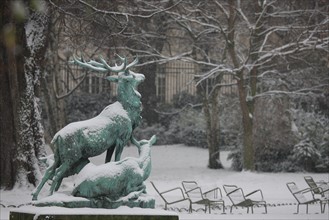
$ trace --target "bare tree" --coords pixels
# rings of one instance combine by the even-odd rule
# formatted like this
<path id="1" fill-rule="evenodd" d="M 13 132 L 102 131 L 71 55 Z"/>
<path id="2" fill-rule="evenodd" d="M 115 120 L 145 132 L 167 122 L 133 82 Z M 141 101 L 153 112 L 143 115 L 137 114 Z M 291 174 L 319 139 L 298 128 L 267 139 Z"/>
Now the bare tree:
<path id="1" fill-rule="evenodd" d="M 266 95 L 283 94 L 304 94 L 314 89 L 319 89 L 329 85 L 325 84 L 320 85 L 315 88 L 302 88 L 297 91 L 282 90 L 276 91 L 261 91 L 260 87 L 261 79 L 269 73 L 282 73 L 282 62 L 288 65 L 299 57 L 303 57 L 299 60 L 304 63 L 308 62 L 305 56 L 319 53 L 328 54 L 328 44 L 329 40 L 327 28 L 329 22 L 327 13 L 328 7 L 327 1 L 315 1 L 311 3 L 307 1 L 296 3 L 297 2 L 265 1 L 231 1 L 205 1 L 201 2 L 185 1 L 180 6 L 184 12 L 174 11 L 168 12 L 186 31 L 192 33 L 192 39 L 202 38 L 206 35 L 211 47 L 202 47 L 192 44 L 199 56 L 191 56 L 192 53 L 183 52 L 176 56 L 183 60 L 209 66 L 210 70 L 204 73 L 200 80 L 199 84 L 203 81 L 222 74 L 231 74 L 236 80 L 242 115 L 243 135 L 243 167 L 247 170 L 254 170 L 254 139 L 253 129 L 255 105 L 255 99 Z M 214 88 L 222 85 L 218 80 L 214 86 Z M 198 34 L 194 34 L 196 29 Z"/>

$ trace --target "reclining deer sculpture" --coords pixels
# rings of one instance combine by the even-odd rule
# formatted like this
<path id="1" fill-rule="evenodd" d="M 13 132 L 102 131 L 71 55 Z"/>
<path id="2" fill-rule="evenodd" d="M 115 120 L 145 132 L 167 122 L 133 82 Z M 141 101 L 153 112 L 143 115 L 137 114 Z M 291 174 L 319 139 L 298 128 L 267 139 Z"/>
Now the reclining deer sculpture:
<path id="1" fill-rule="evenodd" d="M 140 194 L 144 193 L 146 188 L 144 181 L 150 176 L 151 170 L 151 146 L 156 142 L 156 136 L 154 135 L 148 140 L 143 140 L 139 141 L 138 152 L 139 150 L 139 157 L 127 157 L 117 162 L 103 164 L 97 166 L 90 163 L 79 173 L 75 182 L 76 187 L 74 189 L 72 193 L 75 196 L 89 198 L 94 198 L 96 199 L 104 196 L 112 201 L 116 201 L 123 197 L 130 199 L 138 198 Z"/>
<path id="2" fill-rule="evenodd" d="M 110 161 L 113 153 L 115 149 L 115 161 L 119 161 L 123 148 L 130 140 L 137 146 L 140 144 L 132 136 L 133 130 L 139 125 L 141 118 L 141 102 L 140 100 L 141 96 L 136 89 L 139 84 L 145 79 L 144 75 L 132 72 L 129 68 L 137 64 L 138 60 L 136 58 L 131 64 L 127 65 L 126 59 L 119 57 L 123 63 L 119 66 L 115 65 L 114 67 L 109 66 L 103 58 L 100 58 L 101 63 L 92 60 L 88 62 L 74 57 L 72 62 L 84 67 L 100 72 L 117 72 L 118 76 L 107 76 L 107 80 L 118 83 L 117 92 L 117 99 L 118 101 L 108 106 L 97 116 L 91 119 L 84 121 L 76 122 L 69 124 L 56 133 L 51 142 L 54 150 L 54 163 L 46 171 L 43 178 L 33 194 L 32 200 L 37 200 L 38 195 L 46 182 L 53 179 L 50 189 L 50 195 L 59 189 L 63 178 L 79 173 L 84 166 L 89 163 L 89 157 L 100 155 L 107 150 L 106 162 Z"/>

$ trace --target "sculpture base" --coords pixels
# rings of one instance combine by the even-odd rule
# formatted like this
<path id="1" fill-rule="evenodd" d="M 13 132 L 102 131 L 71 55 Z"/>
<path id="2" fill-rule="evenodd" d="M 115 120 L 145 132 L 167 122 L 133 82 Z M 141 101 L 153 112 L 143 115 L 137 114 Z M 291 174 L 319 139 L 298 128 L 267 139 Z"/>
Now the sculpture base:
<path id="1" fill-rule="evenodd" d="M 10 213 L 10 220 L 74 220 L 179 220 L 178 215 L 174 213 L 161 210 L 157 210 L 151 209 L 152 211 L 150 213 L 150 209 L 139 209 L 135 208 L 130 210 L 126 206 L 126 209 L 121 209 L 121 207 L 119 211 L 114 210 L 94 209 L 87 209 L 89 210 L 79 208 L 69 209 L 65 208 L 53 207 L 51 209 L 43 207 L 31 207 L 28 211 L 18 210 Z"/>
<path id="2" fill-rule="evenodd" d="M 122 206 L 127 206 L 131 208 L 135 207 L 144 208 L 155 208 L 155 199 L 145 194 L 140 195 L 137 199 L 120 199 L 116 201 L 111 201 L 105 197 L 97 198 L 88 198 L 90 199 L 79 197 L 75 197 L 61 193 L 57 193 L 53 195 L 37 201 L 33 202 L 33 205 L 40 207 L 54 206 L 70 208 L 98 208 L 115 209 Z"/>

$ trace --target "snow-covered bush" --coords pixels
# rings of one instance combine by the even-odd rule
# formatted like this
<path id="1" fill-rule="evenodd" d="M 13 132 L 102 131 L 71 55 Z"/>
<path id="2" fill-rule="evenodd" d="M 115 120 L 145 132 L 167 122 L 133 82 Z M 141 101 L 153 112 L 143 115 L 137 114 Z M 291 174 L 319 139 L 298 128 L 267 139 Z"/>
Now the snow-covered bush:
<path id="1" fill-rule="evenodd" d="M 173 144 L 179 143 L 179 139 L 174 135 L 174 130 L 170 129 L 168 129 L 164 126 L 160 124 L 149 125 L 142 123 L 140 126 L 135 129 L 134 134 L 134 135 L 137 140 L 146 139 L 152 136 L 152 135 L 156 135 L 157 136 L 157 140 L 156 144 L 158 145 Z"/>
<path id="2" fill-rule="evenodd" d="M 306 171 L 313 171 L 314 167 L 314 164 L 320 157 L 321 156 L 319 152 L 316 148 L 313 142 L 311 141 L 307 138 L 307 139 L 301 141 L 293 147 L 292 153 L 292 159 L 296 161 L 297 164 L 301 164 Z"/>
<path id="3" fill-rule="evenodd" d="M 186 109 L 178 114 L 172 115 L 168 115 L 164 121 L 164 123 L 160 123 L 152 125 L 143 124 L 135 129 L 135 135 L 137 139 L 144 139 L 148 137 L 147 135 L 156 134 L 157 136 L 157 144 L 177 144 L 182 143 L 188 146 L 192 146 L 207 147 L 204 118 L 202 113 L 200 110 L 190 109 Z M 169 111 L 179 111 L 179 109 L 172 109 Z M 159 118 L 164 117 L 163 115 Z"/>
<path id="4" fill-rule="evenodd" d="M 298 141 L 294 146 L 293 151 L 293 155 L 292 159 L 295 159 L 297 163 L 305 169 L 311 171 L 325 172 L 329 172 L 329 115 L 325 114 L 320 111 L 315 111 L 317 110 L 316 106 L 313 106 L 313 109 L 309 110 L 304 108 L 295 108 L 289 109 L 292 117 L 292 129 Z"/>
<path id="5" fill-rule="evenodd" d="M 302 171 L 302 170 L 295 162 L 295 161 L 290 159 L 291 157 L 291 149 L 287 147 L 281 147 L 279 146 L 275 147 L 271 147 L 265 146 L 263 149 L 256 153 L 256 160 L 255 167 L 256 165 L 256 170 L 266 172 L 293 172 Z"/>
<path id="6" fill-rule="evenodd" d="M 184 91 L 182 92 L 177 94 L 173 96 L 172 104 L 173 102 L 173 107 L 179 109 L 183 108 L 188 105 L 193 105 L 201 103 L 201 98 L 198 96 L 193 95 L 188 93 Z"/>
<path id="7" fill-rule="evenodd" d="M 179 115 L 178 120 L 174 122 L 179 129 L 179 133 L 176 135 L 178 135 L 181 142 L 188 146 L 196 146 L 204 148 L 207 148 L 206 130 L 205 119 L 203 114 L 200 110 L 190 109 Z"/>
<path id="8" fill-rule="evenodd" d="M 157 135 L 157 144 L 180 144 L 182 143 L 189 146 L 194 146 L 207 147 L 206 137 L 205 130 L 205 122 L 203 114 L 201 111 L 201 107 L 194 108 L 190 105 L 199 104 L 199 98 L 184 92 L 174 95 L 172 104 L 162 104 L 157 108 L 159 113 L 159 123 L 151 125 L 143 124 L 135 129 L 135 134 L 137 138 L 144 138 L 145 140 L 144 134 L 148 134 L 150 131 Z"/>

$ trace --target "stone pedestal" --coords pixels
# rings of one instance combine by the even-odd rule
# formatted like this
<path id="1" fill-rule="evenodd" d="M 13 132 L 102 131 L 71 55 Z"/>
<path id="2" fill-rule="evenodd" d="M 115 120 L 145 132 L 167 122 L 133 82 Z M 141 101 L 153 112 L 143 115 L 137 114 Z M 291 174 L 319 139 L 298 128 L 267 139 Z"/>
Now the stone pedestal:
<path id="1" fill-rule="evenodd" d="M 125 214 L 119 215 L 75 215 L 53 214 L 46 214 L 38 215 L 30 213 L 11 212 L 10 215 L 10 220 L 179 220 L 179 216 L 169 215 L 123 215 Z"/>
<path id="2" fill-rule="evenodd" d="M 164 210 L 148 209 L 137 208 L 121 207 L 117 209 L 103 209 L 81 208 L 73 208 L 51 207 L 38 207 L 30 206 L 28 207 L 20 208 L 14 211 L 10 212 L 10 220 L 180 220 L 177 214 L 173 212 L 169 212 Z"/>
<path id="3" fill-rule="evenodd" d="M 71 208 L 99 208 L 112 209 L 116 209 L 122 206 L 126 206 L 132 208 L 136 207 L 143 208 L 155 208 L 155 199 L 151 196 L 144 194 L 140 195 L 138 198 L 134 199 L 123 198 L 116 201 L 112 201 L 105 197 L 93 198 L 88 198 L 76 197 L 62 193 L 56 193 L 53 195 L 33 202 L 33 205 L 39 207 L 46 207 L 53 206 Z"/>

